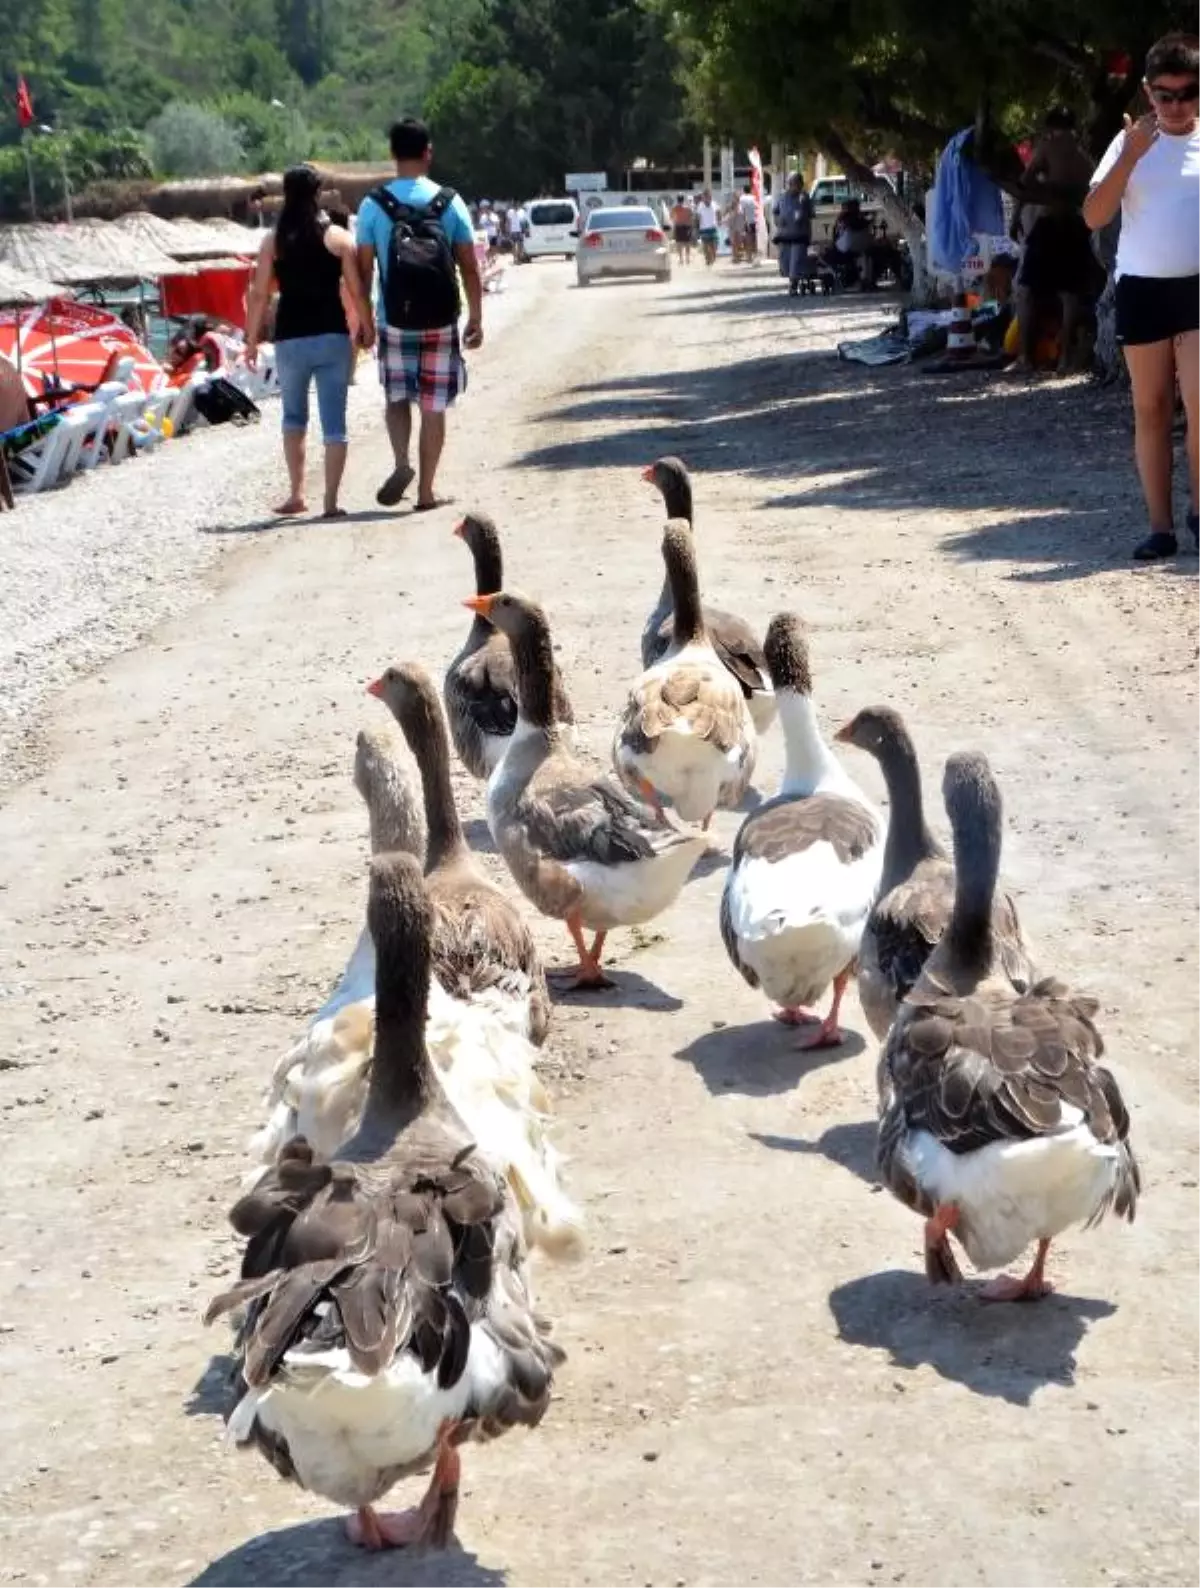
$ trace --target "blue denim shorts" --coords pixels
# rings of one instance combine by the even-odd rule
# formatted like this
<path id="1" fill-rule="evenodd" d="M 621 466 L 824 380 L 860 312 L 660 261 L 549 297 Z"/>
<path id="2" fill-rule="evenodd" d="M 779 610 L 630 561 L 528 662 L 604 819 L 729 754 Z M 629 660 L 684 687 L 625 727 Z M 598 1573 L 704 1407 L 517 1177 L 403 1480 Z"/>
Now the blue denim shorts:
<path id="1" fill-rule="evenodd" d="M 309 422 L 309 391 L 315 379 L 320 423 L 325 444 L 345 443 L 347 439 L 347 402 L 351 363 L 351 340 L 348 334 L 329 333 L 283 340 L 275 344 L 276 369 L 282 400 L 282 427 L 285 432 L 306 432 Z"/>

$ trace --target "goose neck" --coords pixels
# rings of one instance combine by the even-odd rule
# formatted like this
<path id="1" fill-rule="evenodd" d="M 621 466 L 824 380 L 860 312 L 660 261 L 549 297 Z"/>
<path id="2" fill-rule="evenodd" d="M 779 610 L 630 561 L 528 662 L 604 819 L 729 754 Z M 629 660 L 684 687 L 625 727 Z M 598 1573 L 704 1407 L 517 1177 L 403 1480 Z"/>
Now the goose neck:
<path id="1" fill-rule="evenodd" d="M 847 777 L 823 738 L 811 696 L 787 689 L 777 692 L 778 711 L 785 742 L 786 761 L 781 793 L 809 795 L 830 784 L 849 783 Z"/>
<path id="2" fill-rule="evenodd" d="M 920 862 L 941 855 L 942 851 L 925 821 L 920 771 L 913 745 L 909 742 L 887 746 L 879 758 L 889 800 L 888 826 L 883 865 L 882 891 L 887 891 L 909 876 Z"/>
<path id="3" fill-rule="evenodd" d="M 1000 857 L 999 824 L 986 819 L 982 824 L 956 830 L 954 850 L 956 877 L 955 900 L 945 939 L 955 962 L 979 976 L 987 975 L 993 962 L 994 948 L 992 920 Z"/>
<path id="4" fill-rule="evenodd" d="M 674 612 L 674 642 L 677 648 L 700 641 L 704 634 L 703 616 L 696 564 L 689 547 L 673 548 L 667 567 L 667 581 Z"/>

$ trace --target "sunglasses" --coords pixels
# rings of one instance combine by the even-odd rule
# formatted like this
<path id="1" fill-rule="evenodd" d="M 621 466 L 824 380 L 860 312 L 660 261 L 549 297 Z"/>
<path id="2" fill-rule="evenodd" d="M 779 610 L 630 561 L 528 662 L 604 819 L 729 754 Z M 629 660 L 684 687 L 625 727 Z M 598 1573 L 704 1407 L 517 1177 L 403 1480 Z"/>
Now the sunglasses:
<path id="1" fill-rule="evenodd" d="M 1179 90 L 1151 86 L 1148 91 L 1150 99 L 1157 105 L 1166 106 L 1177 104 L 1182 105 L 1194 102 L 1200 97 L 1200 84 L 1194 82 Z"/>

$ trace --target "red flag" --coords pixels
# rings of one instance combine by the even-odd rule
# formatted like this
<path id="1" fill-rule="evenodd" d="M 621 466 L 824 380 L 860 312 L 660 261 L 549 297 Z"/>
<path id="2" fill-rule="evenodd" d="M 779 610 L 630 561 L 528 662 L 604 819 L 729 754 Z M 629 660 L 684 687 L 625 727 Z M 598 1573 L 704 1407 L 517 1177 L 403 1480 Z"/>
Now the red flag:
<path id="1" fill-rule="evenodd" d="M 16 109 L 19 126 L 23 129 L 31 125 L 35 119 L 32 100 L 26 80 L 22 75 L 18 80 L 16 95 Z"/>

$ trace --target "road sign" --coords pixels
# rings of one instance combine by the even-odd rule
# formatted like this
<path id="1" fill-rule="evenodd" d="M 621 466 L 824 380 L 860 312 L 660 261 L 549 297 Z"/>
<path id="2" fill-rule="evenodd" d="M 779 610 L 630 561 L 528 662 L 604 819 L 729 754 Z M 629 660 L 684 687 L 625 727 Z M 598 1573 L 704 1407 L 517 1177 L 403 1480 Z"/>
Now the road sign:
<path id="1" fill-rule="evenodd" d="M 607 178 L 605 172 L 586 172 L 584 173 L 566 173 L 564 180 L 564 188 L 569 192 L 604 191 L 607 186 Z"/>

